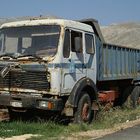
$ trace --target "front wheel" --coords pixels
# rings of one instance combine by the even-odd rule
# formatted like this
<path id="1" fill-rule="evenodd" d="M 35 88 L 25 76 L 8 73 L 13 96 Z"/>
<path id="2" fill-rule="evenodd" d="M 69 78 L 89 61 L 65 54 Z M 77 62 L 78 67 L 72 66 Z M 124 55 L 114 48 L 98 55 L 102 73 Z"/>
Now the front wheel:
<path id="1" fill-rule="evenodd" d="M 84 123 L 89 122 L 90 122 L 93 114 L 92 113 L 91 101 L 90 96 L 86 93 L 84 91 L 78 103 L 77 109 L 75 113 L 74 120 L 74 122 L 79 123 L 86 122 Z"/>

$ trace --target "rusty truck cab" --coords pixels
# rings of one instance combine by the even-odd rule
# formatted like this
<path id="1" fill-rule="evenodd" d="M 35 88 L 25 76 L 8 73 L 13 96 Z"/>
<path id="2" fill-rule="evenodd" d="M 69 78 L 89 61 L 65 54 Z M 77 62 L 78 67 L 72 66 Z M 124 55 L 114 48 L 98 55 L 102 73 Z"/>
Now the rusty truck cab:
<path id="1" fill-rule="evenodd" d="M 79 22 L 60 19 L 34 19 L 32 20 L 14 22 L 3 24 L 0 29 L 0 105 L 2 105 L 12 109 L 13 108 L 19 110 L 19 108 L 28 109 L 33 109 L 53 110 L 62 111 L 69 96 L 73 90 L 75 85 L 82 79 L 86 77 L 92 79 L 96 84 L 96 58 L 95 39 L 94 32 L 91 26 Z M 85 45 L 91 46 L 86 51 Z"/>

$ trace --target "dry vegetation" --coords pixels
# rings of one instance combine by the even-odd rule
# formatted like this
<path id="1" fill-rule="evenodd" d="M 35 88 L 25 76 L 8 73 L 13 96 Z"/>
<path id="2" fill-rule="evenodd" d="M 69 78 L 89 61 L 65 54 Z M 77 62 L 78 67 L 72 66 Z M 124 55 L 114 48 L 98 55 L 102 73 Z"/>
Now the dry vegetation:
<path id="1" fill-rule="evenodd" d="M 67 125 L 61 124 L 59 122 L 55 122 L 44 120 L 38 119 L 38 121 L 29 120 L 27 121 L 12 121 L 0 122 L 0 140 L 13 140 L 17 138 L 26 138 L 26 136 L 31 140 L 48 140 L 52 139 L 57 140 L 59 139 L 64 140 L 81 140 L 85 139 L 86 140 L 90 138 L 96 138 L 100 136 L 102 136 L 124 129 L 128 127 L 131 127 L 137 124 L 140 124 L 140 107 L 136 108 L 138 109 L 126 108 L 113 108 L 108 111 L 106 111 L 103 109 L 98 113 L 97 120 L 92 122 L 91 124 L 81 124 L 79 125 L 75 124 L 71 124 L 71 123 Z M 27 134 L 29 135 L 24 135 Z M 17 136 L 19 137 L 14 137 Z"/>

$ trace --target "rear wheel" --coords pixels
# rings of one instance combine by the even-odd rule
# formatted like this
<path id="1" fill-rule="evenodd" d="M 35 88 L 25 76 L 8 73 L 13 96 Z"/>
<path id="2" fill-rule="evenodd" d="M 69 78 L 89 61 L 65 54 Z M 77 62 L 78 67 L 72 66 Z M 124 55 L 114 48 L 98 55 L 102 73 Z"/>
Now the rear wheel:
<path id="1" fill-rule="evenodd" d="M 125 102 L 124 101 L 123 106 L 129 107 L 132 108 L 137 108 L 140 104 L 140 87 L 139 86 L 135 86 L 133 87 L 129 87 L 125 90 L 123 94 L 125 98 L 125 100 L 123 99 Z"/>
<path id="2" fill-rule="evenodd" d="M 85 91 L 82 95 L 82 96 L 79 101 L 78 104 L 77 110 L 76 110 L 74 118 L 74 122 L 78 123 L 85 122 L 90 122 L 93 114 L 92 115 L 91 101 L 90 97 Z"/>
<path id="3" fill-rule="evenodd" d="M 140 87 L 139 86 L 135 86 L 131 94 L 130 98 L 132 103 L 132 107 L 135 108 L 137 108 L 140 104 Z"/>
<path id="4" fill-rule="evenodd" d="M 125 105 L 127 102 L 130 96 L 130 95 L 131 94 L 134 87 L 133 86 L 130 86 L 126 88 L 125 89 L 123 88 L 120 89 L 120 92 L 121 93 L 119 97 L 119 104 L 121 106 Z M 123 89 L 124 89 L 124 90 Z"/>

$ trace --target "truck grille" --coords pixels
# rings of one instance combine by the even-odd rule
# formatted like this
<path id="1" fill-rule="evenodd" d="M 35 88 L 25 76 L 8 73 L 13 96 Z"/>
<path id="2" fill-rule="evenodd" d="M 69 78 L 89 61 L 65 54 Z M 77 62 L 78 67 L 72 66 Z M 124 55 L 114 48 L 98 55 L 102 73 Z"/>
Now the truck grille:
<path id="1" fill-rule="evenodd" d="M 10 71 L 4 78 L 0 77 L 0 88 L 14 88 L 29 89 L 43 91 L 49 91 L 50 87 L 50 84 L 47 77 L 47 73 L 46 72 L 30 71 Z M 1 71 L 1 67 L 0 69 Z"/>

